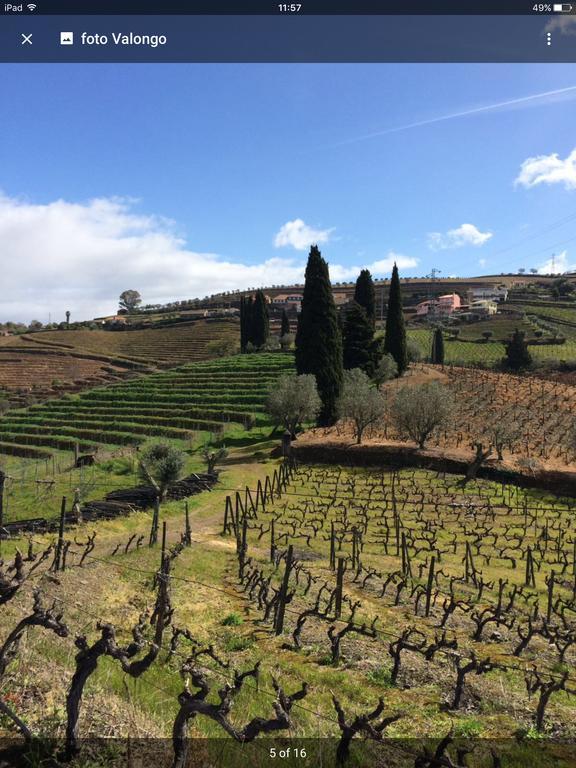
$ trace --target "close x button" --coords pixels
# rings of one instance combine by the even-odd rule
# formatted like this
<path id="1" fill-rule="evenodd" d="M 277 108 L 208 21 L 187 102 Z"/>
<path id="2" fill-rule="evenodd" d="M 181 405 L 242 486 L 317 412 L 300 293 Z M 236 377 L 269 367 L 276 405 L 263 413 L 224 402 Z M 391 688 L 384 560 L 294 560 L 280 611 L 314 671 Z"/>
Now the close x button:
<path id="1" fill-rule="evenodd" d="M 21 45 L 33 45 L 32 37 L 32 33 L 29 34 L 21 33 Z"/>

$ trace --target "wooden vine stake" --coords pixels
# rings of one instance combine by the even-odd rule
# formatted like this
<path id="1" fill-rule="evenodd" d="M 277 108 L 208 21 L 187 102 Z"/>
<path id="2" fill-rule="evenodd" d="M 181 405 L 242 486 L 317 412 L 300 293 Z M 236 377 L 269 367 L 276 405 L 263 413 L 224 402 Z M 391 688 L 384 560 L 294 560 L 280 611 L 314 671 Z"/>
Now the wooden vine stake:
<path id="1" fill-rule="evenodd" d="M 280 635 L 283 630 L 286 602 L 287 602 L 289 580 L 293 562 L 293 545 L 289 544 L 286 556 L 286 565 L 283 579 L 279 595 L 279 599 L 275 627 L 275 634 Z"/>

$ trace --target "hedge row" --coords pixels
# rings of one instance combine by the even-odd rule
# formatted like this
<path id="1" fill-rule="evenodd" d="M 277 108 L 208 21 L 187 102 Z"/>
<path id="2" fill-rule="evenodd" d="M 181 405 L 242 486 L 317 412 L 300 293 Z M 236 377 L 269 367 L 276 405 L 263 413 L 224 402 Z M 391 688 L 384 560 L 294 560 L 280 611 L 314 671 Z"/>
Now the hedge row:
<path id="1" fill-rule="evenodd" d="M 136 415 L 149 416 L 160 419 L 189 420 L 195 420 L 199 423 L 208 424 L 212 422 L 237 422 L 244 425 L 253 421 L 254 416 L 251 412 L 235 410 L 218 410 L 191 408 L 174 407 L 169 404 L 159 404 L 155 406 L 142 406 L 138 405 L 126 407 L 121 404 L 112 402 L 108 405 L 96 406 L 85 404 L 72 404 L 67 408 L 61 405 L 43 405 L 41 411 L 36 411 L 41 418 L 44 413 L 52 417 L 60 414 L 64 416 L 73 414 L 79 416 L 106 415 L 112 418 L 123 415 L 130 416 Z M 21 415 L 15 413 L 12 418 Z M 204 429 L 200 425 L 197 429 Z"/>
<path id="2" fill-rule="evenodd" d="M 105 429 L 109 428 L 120 422 L 135 425 L 141 425 L 162 426 L 190 431 L 194 430 L 221 431 L 222 423 L 218 421 L 189 419 L 185 418 L 166 418 L 159 416 L 128 414 L 123 418 L 121 414 L 116 413 L 79 415 L 72 412 L 70 413 L 52 413 L 38 417 L 24 414 L 16 414 L 10 417 L 9 423 L 16 424 L 31 424 L 39 426 L 57 426 L 66 423 L 92 426 Z M 107 415 L 109 417 L 105 419 L 101 418 Z"/>
<path id="3" fill-rule="evenodd" d="M 11 431 L 0 430 L 0 440 L 9 443 L 17 443 L 22 445 L 26 445 L 30 444 L 40 446 L 47 446 L 66 451 L 74 451 L 75 445 L 78 445 L 80 452 L 91 452 L 95 449 L 93 444 L 83 443 L 77 441 L 71 438 L 60 437 L 52 435 L 21 433 L 14 433 Z"/>
<path id="4" fill-rule="evenodd" d="M 37 449 L 22 445 L 0 442 L 0 454 L 9 455 L 23 458 L 38 459 L 49 459 L 53 456 L 51 452 L 39 448 Z"/>
<path id="5" fill-rule="evenodd" d="M 103 433 L 120 432 L 127 434 L 157 436 L 176 439 L 188 439 L 191 430 L 181 429 L 128 422 L 105 420 L 86 420 L 65 424 L 59 419 L 48 419 L 34 422 L 8 422 L 2 425 L 6 431 L 15 432 L 28 432 L 38 434 L 45 432 L 57 434 L 61 434 L 60 429 L 82 430 L 86 428 L 93 430 L 95 435 Z M 93 437 L 96 441 L 99 441 L 99 437 Z"/>
<path id="6" fill-rule="evenodd" d="M 79 440 L 90 440 L 90 441 L 124 445 L 136 444 L 142 441 L 143 438 L 132 433 L 128 433 L 119 431 L 103 431 L 70 427 L 53 427 L 50 431 L 52 435 L 73 437 Z M 10 432 L 18 432 L 33 435 L 40 435 L 45 431 L 45 427 L 30 425 L 14 426 L 10 425 Z"/>
<path id="7" fill-rule="evenodd" d="M 263 405 L 266 399 L 264 396 L 258 397 L 254 397 L 246 395 L 220 396 L 213 396 L 208 394 L 201 397 L 194 397 L 194 405 L 211 403 L 217 405 L 224 405 L 249 404 Z M 154 402 L 177 403 L 190 403 L 190 396 L 183 394 L 166 394 L 154 393 Z M 96 391 L 91 394 L 90 400 L 102 402 L 110 401 L 117 401 L 116 393 L 112 391 Z M 150 403 L 151 392 L 127 392 L 122 394 L 140 397 L 143 402 Z M 85 402 L 88 398 L 82 398 Z M 135 398 L 135 402 L 140 401 Z"/>

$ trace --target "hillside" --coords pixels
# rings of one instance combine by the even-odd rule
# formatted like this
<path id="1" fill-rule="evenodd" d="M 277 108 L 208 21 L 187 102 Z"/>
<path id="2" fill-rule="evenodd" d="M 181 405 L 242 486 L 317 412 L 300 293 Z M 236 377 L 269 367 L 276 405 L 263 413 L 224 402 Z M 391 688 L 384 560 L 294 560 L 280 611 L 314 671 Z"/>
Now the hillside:
<path id="1" fill-rule="evenodd" d="M 209 345 L 213 342 L 229 342 L 233 345 L 238 336 L 238 326 L 232 321 L 213 321 L 199 320 L 167 328 L 117 331 L 91 330 L 70 330 L 44 331 L 0 338 L 0 390 L 6 390 L 12 402 L 24 403 L 32 397 L 40 400 L 61 392 L 74 392 L 159 368 L 167 368 L 198 360 L 203 360 L 215 356 Z"/>
<path id="2" fill-rule="evenodd" d="M 79 442 L 82 451 L 95 450 L 102 446 L 137 445 L 152 436 L 187 441 L 191 432 L 200 431 L 220 433 L 226 423 L 235 422 L 249 424 L 263 408 L 268 386 L 281 373 L 293 368 L 292 356 L 283 354 L 264 354 L 256 356 L 242 356 L 210 362 L 196 363 L 141 377 L 131 381 L 89 390 L 77 395 L 69 395 L 24 409 L 9 410 L 0 420 L 0 453 L 26 456 L 29 452 L 51 447 L 61 450 L 73 450 L 75 442 Z"/>
<path id="3" fill-rule="evenodd" d="M 46 606 L 55 601 L 67 627 L 63 636 L 35 627 L 11 663 L 0 691 L 34 731 L 62 740 L 66 724 L 66 697 L 73 675 L 86 657 L 77 648 L 111 648 L 97 643 L 111 623 L 118 648 L 130 648 L 138 678 L 126 677 L 115 650 L 101 652 L 83 694 L 79 730 L 81 738 L 103 733 L 119 738 L 131 733 L 158 738 L 142 748 L 160 750 L 142 759 L 142 765 L 172 766 L 170 735 L 179 703 L 187 700 L 180 670 L 216 702 L 224 680 L 238 680 L 234 671 L 250 673 L 236 691 L 229 720 L 239 729 L 252 718 L 274 718 L 276 697 L 299 693 L 288 719 L 290 736 L 315 751 L 318 736 L 325 753 L 310 752 L 316 764 L 331 765 L 343 718 L 374 712 L 381 697 L 387 736 L 407 742 L 393 742 L 395 762 L 386 758 L 389 743 L 351 744 L 355 766 L 414 766 L 424 733 L 433 747 L 450 731 L 458 740 L 481 736 L 510 765 L 524 766 L 546 731 L 533 725 L 537 702 L 527 694 L 525 678 L 536 663 L 542 680 L 561 678 L 574 664 L 572 498 L 480 479 L 464 484 L 460 476 L 423 469 L 364 468 L 303 464 L 295 467 L 270 459 L 272 425 L 262 413 L 267 389 L 283 372 L 293 370 L 292 355 L 262 353 L 187 364 L 8 413 L 0 420 L 0 450 L 30 452 L 36 459 L 3 456 L 5 524 L 33 517 L 56 518 L 63 499 L 68 514 L 76 488 L 83 504 L 138 484 L 138 447 L 151 440 L 167 440 L 184 451 L 186 477 L 204 469 L 198 450 L 208 440 L 229 447 L 216 485 L 186 499 L 162 501 L 159 520 L 166 525 L 166 552 L 152 540 L 150 511 L 86 522 L 64 531 L 61 547 L 66 563 L 56 566 L 54 553 L 23 562 L 20 573 L 36 568 L 3 611 L 3 626 L 10 628 L 30 613 L 34 586 L 40 586 Z M 387 385 L 387 390 L 433 377 L 447 382 L 458 400 L 454 424 L 431 441 L 433 450 L 469 450 L 469 441 L 511 415 L 522 429 L 515 448 L 504 457 L 573 465 L 575 452 L 567 438 L 576 388 L 489 372 L 415 366 L 405 380 Z M 570 691 L 557 688 L 545 706 L 543 723 L 552 733 L 574 739 L 574 700 Z M 231 751 L 223 764 L 212 754 L 209 742 L 193 742 L 200 764 L 234 768 L 273 743 L 257 740 L 254 753 Z M 154 577 L 159 563 L 170 564 L 169 608 L 160 634 L 151 611 L 165 577 Z M 188 734 L 195 739 L 224 735 L 208 709 L 188 721 Z M 96 465 L 73 469 L 72 450 L 78 442 L 82 450 L 97 449 Z M 24 537 L 3 541 L 4 561 L 28 545 Z M 330 429 L 313 431 L 320 455 L 333 439 Z M 37 553 L 55 536 L 35 531 L 29 540 Z M 388 422 L 383 423 L 384 439 L 396 439 Z M 186 516 L 192 528 L 188 546 L 184 535 Z M 346 428 L 338 425 L 338 440 L 346 440 Z M 0 723 L 6 734 L 14 733 L 8 721 Z M 539 757 L 531 764 L 554 765 Z"/>

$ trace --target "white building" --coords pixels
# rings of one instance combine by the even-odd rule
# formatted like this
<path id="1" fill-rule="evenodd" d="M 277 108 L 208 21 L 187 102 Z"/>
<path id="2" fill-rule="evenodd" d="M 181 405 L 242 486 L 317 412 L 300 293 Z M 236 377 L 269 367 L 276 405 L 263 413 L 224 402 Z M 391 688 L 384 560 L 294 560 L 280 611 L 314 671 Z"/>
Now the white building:
<path id="1" fill-rule="evenodd" d="M 508 297 L 508 289 L 504 287 L 499 287 L 497 288 L 490 288 L 472 289 L 470 292 L 470 298 L 471 302 L 478 300 L 488 300 L 497 302 L 506 301 Z"/>

